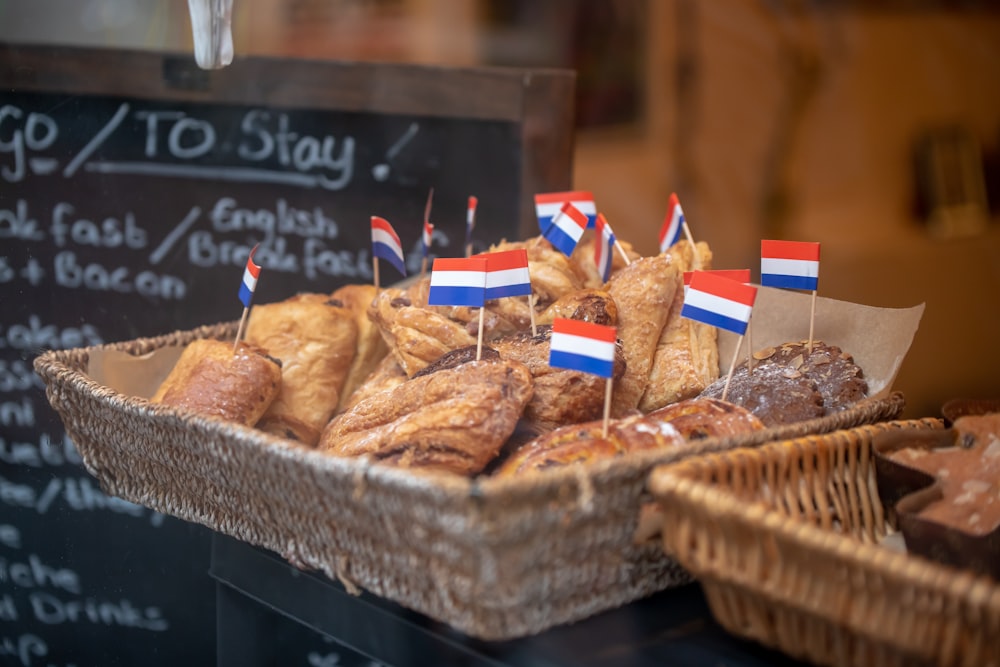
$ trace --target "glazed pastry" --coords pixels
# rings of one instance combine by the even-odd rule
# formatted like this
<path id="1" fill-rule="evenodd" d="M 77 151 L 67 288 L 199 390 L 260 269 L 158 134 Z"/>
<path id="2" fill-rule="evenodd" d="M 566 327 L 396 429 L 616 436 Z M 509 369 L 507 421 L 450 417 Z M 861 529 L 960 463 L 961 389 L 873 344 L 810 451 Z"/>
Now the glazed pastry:
<path id="1" fill-rule="evenodd" d="M 388 353 L 388 348 L 378 328 L 369 317 L 368 310 L 376 296 L 377 290 L 373 284 L 350 284 L 338 288 L 331 294 L 331 298 L 342 303 L 353 314 L 357 330 L 356 351 L 340 394 L 338 409 L 343 409 L 348 399 L 375 369 L 379 363 Z"/>
<path id="2" fill-rule="evenodd" d="M 518 362 L 502 360 L 481 360 L 464 363 L 412 378 L 387 391 L 372 395 L 333 419 L 321 437 L 320 448 L 331 454 L 341 456 L 369 456 L 376 460 L 400 466 L 441 470 L 463 475 L 476 475 L 491 461 L 514 430 L 520 416 L 532 393 L 532 379 L 527 367 Z"/>
<path id="3" fill-rule="evenodd" d="M 151 398 L 151 402 L 183 408 L 205 415 L 214 416 L 249 426 L 254 426 L 277 396 L 281 386 L 281 366 L 279 361 L 267 355 L 263 349 L 247 343 L 240 343 L 234 352 L 233 343 L 211 339 L 199 339 L 188 344 L 174 367 Z"/>
<path id="4" fill-rule="evenodd" d="M 698 440 L 711 437 L 726 437 L 740 435 L 765 428 L 764 423 L 750 411 L 731 402 L 710 398 L 695 398 L 680 401 L 648 413 L 645 417 L 646 422 L 662 421 L 669 423 L 676 428 L 686 440 Z"/>
<path id="5" fill-rule="evenodd" d="M 257 305 L 251 312 L 247 326 L 246 341 L 259 346 L 282 361 L 282 389 L 257 426 L 270 433 L 298 441 L 308 446 L 314 446 L 321 431 L 335 411 L 356 351 L 357 329 L 353 313 L 325 294 L 300 294 L 279 302 Z"/>
<path id="6" fill-rule="evenodd" d="M 405 381 L 407 377 L 406 373 L 398 363 L 393 355 L 389 354 L 384 357 L 369 375 L 338 407 L 338 412 L 342 412 L 351 408 L 358 403 L 376 394 L 389 390 Z"/>
<path id="7" fill-rule="evenodd" d="M 578 371 L 560 368 L 554 368 L 549 365 L 551 327 L 547 325 L 538 326 L 537 336 L 531 336 L 529 331 L 492 341 L 491 345 L 503 359 L 517 361 L 526 365 L 532 375 L 535 393 L 525 408 L 523 418 L 529 428 L 539 431 L 548 431 L 560 426 L 596 419 L 602 415 L 606 384 L 605 378 Z M 616 349 L 613 378 L 619 378 L 624 374 L 626 366 L 624 352 L 619 344 Z"/>
<path id="8" fill-rule="evenodd" d="M 719 361 L 716 328 L 681 316 L 684 298 L 683 281 L 683 272 L 693 270 L 696 264 L 691 245 L 687 240 L 681 240 L 670 248 L 669 253 L 678 271 L 678 278 L 681 282 L 674 295 L 667 320 L 657 342 L 646 387 L 638 405 L 640 411 L 647 412 L 672 403 L 697 396 L 719 376 Z M 706 243 L 697 243 L 698 256 L 697 268 L 710 269 L 712 256 Z"/>
<path id="9" fill-rule="evenodd" d="M 616 417 L 626 415 L 637 408 L 640 399 L 646 388 L 656 346 L 682 279 L 669 253 L 656 256 L 641 258 L 614 274 L 608 282 L 607 288 L 618 309 L 617 337 L 622 339 L 626 361 L 625 373 L 614 387 L 611 414 Z"/>
<path id="10" fill-rule="evenodd" d="M 561 427 L 543 435 L 523 445 L 515 451 L 502 463 L 494 474 L 498 477 L 510 477 L 530 471 L 538 471 L 574 464 L 589 463 L 616 457 L 629 452 L 642 451 L 682 445 L 685 441 L 682 435 L 668 422 L 646 420 L 643 415 L 634 415 L 623 419 L 610 420 L 606 438 L 603 434 L 603 421 L 599 420 Z"/>

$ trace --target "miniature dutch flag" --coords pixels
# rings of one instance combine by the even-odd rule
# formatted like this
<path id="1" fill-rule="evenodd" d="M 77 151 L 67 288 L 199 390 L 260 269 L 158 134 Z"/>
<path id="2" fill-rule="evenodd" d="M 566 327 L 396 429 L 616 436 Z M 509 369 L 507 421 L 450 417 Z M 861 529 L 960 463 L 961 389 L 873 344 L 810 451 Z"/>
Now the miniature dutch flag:
<path id="1" fill-rule="evenodd" d="M 531 294 L 531 287 L 527 251 L 523 248 L 507 251 L 489 253 L 477 256 L 487 260 L 486 289 L 485 299 L 494 299 L 515 296 L 525 296 Z"/>
<path id="2" fill-rule="evenodd" d="M 751 315 L 757 291 L 756 287 L 704 271 L 695 271 L 689 285 L 680 316 L 731 331 L 741 336 L 745 334 Z"/>
<path id="3" fill-rule="evenodd" d="M 672 193 L 669 198 L 668 203 L 668 209 L 659 234 L 659 248 L 661 253 L 666 251 L 680 240 L 684 228 L 685 220 L 683 211 L 676 193 Z"/>
<path id="4" fill-rule="evenodd" d="M 439 258 L 434 259 L 431 275 L 427 305 L 482 307 L 485 301 L 487 266 L 487 260 L 481 257 L 463 258 Z"/>
<path id="5" fill-rule="evenodd" d="M 567 256 L 571 255 L 587 227 L 588 217 L 572 203 L 567 201 L 562 206 L 559 214 L 543 235 L 551 244 Z"/>
<path id="6" fill-rule="evenodd" d="M 724 269 L 720 270 L 706 270 L 701 272 L 708 273 L 746 284 L 751 283 L 751 273 L 749 269 L 735 269 L 727 270 Z M 687 271 L 683 273 L 683 280 L 685 295 L 687 294 L 690 286 L 690 282 L 693 276 L 698 271 Z"/>
<path id="7" fill-rule="evenodd" d="M 401 274 L 406 275 L 405 264 L 401 241 L 390 223 L 383 218 L 376 216 L 371 216 L 371 223 L 372 247 L 373 256 L 389 261 Z"/>
<path id="8" fill-rule="evenodd" d="M 603 282 L 607 282 L 610 276 L 612 268 L 612 255 L 616 242 L 616 238 L 611 227 L 607 222 L 603 214 L 598 214 L 595 229 L 596 233 L 595 254 L 595 261 L 598 271 L 601 276 Z"/>
<path id="9" fill-rule="evenodd" d="M 549 365 L 554 368 L 562 368 L 580 371 L 608 378 L 613 377 L 617 328 L 580 320 L 557 318 L 552 323 Z"/>
<path id="10" fill-rule="evenodd" d="M 776 240 L 761 240 L 761 285 L 775 288 L 816 291 L 818 287 L 818 278 L 820 254 L 820 244 L 815 242 L 784 241 Z"/>
<path id="11" fill-rule="evenodd" d="M 259 277 L 261 266 L 255 263 L 253 258 L 259 244 L 251 250 L 248 256 L 246 265 L 238 295 L 245 308 L 249 308 L 251 304 L 253 296 Z"/>
<path id="12" fill-rule="evenodd" d="M 568 191 L 535 194 L 535 206 L 540 230 L 542 234 L 546 234 L 553 221 L 563 217 L 562 211 L 565 204 L 570 203 L 586 217 L 587 221 L 585 227 L 592 226 L 596 223 L 597 210 L 593 194 L 588 191 Z"/>

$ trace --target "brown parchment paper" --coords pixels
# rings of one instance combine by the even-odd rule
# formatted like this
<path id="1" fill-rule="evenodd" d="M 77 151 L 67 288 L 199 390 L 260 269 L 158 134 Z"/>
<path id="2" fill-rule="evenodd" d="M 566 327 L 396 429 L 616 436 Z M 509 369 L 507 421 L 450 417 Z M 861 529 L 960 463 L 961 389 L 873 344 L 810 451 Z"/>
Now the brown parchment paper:
<path id="1" fill-rule="evenodd" d="M 918 328 L 925 304 L 903 309 L 878 308 L 821 297 L 816 297 L 814 339 L 838 346 L 851 353 L 864 372 L 869 384 L 869 395 L 881 397 L 889 393 Z M 746 359 L 750 344 L 755 349 L 808 339 L 812 294 L 759 287 L 748 332 L 742 341 L 738 363 Z M 117 350 L 97 349 L 90 354 L 88 373 L 94 380 L 125 395 L 149 398 L 174 366 L 182 350 L 175 346 L 167 346 L 141 356 L 134 356 Z M 719 360 L 721 375 L 728 372 L 739 337 L 727 331 L 719 331 Z"/>
<path id="2" fill-rule="evenodd" d="M 861 367 L 868 382 L 870 396 L 881 397 L 889 393 L 918 328 L 925 306 L 921 304 L 908 308 L 879 308 L 817 296 L 816 302 L 813 338 L 838 347 L 852 354 L 857 364 Z M 750 345 L 756 350 L 789 342 L 809 339 L 812 294 L 759 286 L 750 323 L 739 353 L 738 364 L 746 359 Z M 739 337 L 731 332 L 719 330 L 719 362 L 723 376 L 728 372 Z"/>

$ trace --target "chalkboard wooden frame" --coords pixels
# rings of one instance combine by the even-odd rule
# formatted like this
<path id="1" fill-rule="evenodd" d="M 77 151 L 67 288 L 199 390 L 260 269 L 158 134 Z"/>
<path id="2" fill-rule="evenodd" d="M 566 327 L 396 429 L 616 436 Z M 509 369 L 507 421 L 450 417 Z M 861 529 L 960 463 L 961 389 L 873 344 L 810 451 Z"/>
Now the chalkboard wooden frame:
<path id="1" fill-rule="evenodd" d="M 190 54 L 164 54 L 142 51 L 0 44 L 0 88 L 16 91 L 74 93 L 195 102 L 211 101 L 285 108 L 304 108 L 513 122 L 519 127 L 522 147 L 518 231 L 521 238 L 538 232 L 532 197 L 537 192 L 570 190 L 572 183 L 575 72 L 558 69 L 466 68 L 404 64 L 305 60 L 284 58 L 238 57 L 226 70 L 200 70 Z"/>

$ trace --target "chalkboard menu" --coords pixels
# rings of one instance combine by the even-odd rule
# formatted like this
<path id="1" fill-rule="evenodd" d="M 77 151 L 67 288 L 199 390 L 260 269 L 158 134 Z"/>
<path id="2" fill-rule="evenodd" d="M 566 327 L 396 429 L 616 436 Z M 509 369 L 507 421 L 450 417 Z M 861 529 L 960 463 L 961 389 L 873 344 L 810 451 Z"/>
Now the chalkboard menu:
<path id="1" fill-rule="evenodd" d="M 215 588 L 207 575 L 210 531 L 103 494 L 81 463 L 32 370 L 32 359 L 42 350 L 96 345 L 239 318 L 242 308 L 236 294 L 250 247 L 260 244 L 254 259 L 263 267 L 255 302 L 275 301 L 303 291 L 328 292 L 344 283 L 372 281 L 369 221 L 373 214 L 390 220 L 403 242 L 411 272 L 420 269 L 420 234 L 427 197 L 433 188 L 434 255 L 457 256 L 464 252 L 467 197 L 478 198 L 474 247 L 534 233 L 533 193 L 570 188 L 573 75 L 558 71 L 485 70 L 245 58 L 218 72 L 197 70 L 190 55 L 2 45 L 0 49 L 0 627 L 0 663 L 25 666 L 213 664 L 215 652 Z M 385 267 L 383 284 L 402 277 Z M 290 655 L 287 664 L 310 664 Z"/>

